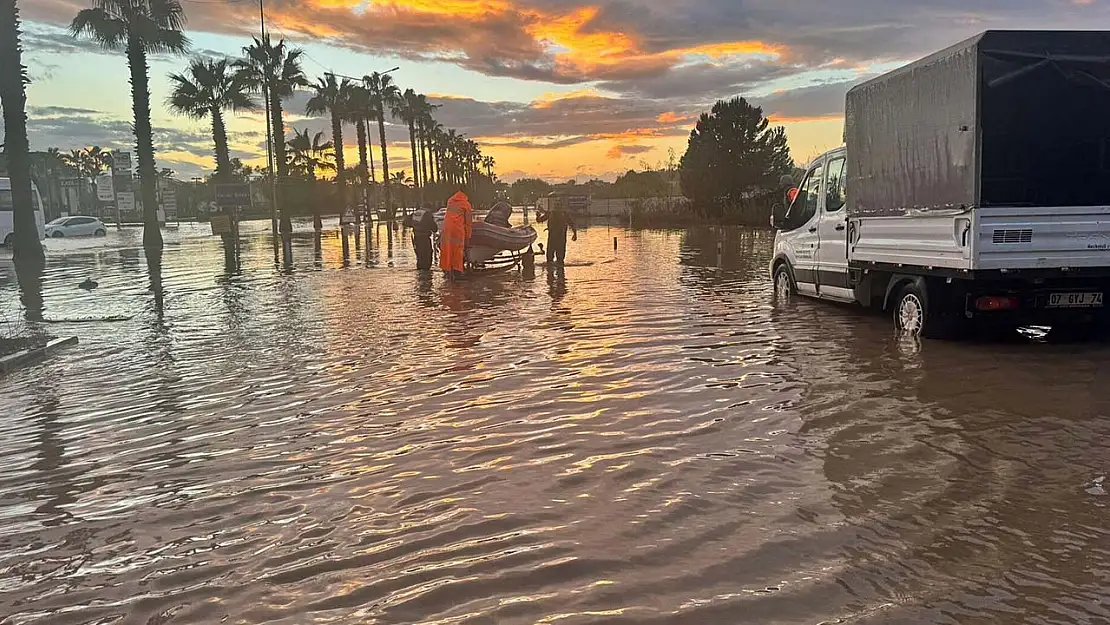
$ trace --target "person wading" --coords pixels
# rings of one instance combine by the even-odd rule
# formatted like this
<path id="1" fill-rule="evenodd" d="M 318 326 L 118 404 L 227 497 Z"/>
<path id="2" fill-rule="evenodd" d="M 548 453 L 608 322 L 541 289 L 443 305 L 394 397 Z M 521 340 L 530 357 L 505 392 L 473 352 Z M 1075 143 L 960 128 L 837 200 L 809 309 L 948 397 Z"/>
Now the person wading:
<path id="1" fill-rule="evenodd" d="M 413 225 L 413 244 L 417 259 L 417 270 L 422 271 L 431 271 L 433 264 L 433 253 L 432 236 L 438 228 L 435 219 L 435 211 L 427 203 L 420 218 Z"/>
<path id="2" fill-rule="evenodd" d="M 549 197 L 550 201 L 548 211 L 537 215 L 537 223 L 548 223 L 548 233 L 546 254 L 548 265 L 556 264 L 561 265 L 565 262 L 567 242 L 567 234 L 568 228 L 573 234 L 572 241 L 577 241 L 577 232 L 576 225 L 566 209 L 565 198 L 553 192 Z"/>
<path id="3" fill-rule="evenodd" d="M 449 278 L 458 278 L 462 277 L 464 270 L 465 251 L 472 233 L 472 217 L 473 213 L 471 205 L 466 194 L 460 191 L 450 198 L 447 205 L 446 214 L 442 230 L 440 246 L 440 264 L 441 268 Z"/>

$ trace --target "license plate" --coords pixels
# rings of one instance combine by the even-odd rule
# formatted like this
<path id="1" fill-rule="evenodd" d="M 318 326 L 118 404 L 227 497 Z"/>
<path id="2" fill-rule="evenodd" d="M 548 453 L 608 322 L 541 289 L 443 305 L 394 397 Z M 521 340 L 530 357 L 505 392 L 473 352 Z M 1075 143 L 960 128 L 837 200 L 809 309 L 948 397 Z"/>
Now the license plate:
<path id="1" fill-rule="evenodd" d="M 1086 292 L 1073 292 L 1071 293 L 1053 293 L 1049 295 L 1048 308 L 1101 308 L 1104 304 L 1104 297 L 1103 293 Z"/>

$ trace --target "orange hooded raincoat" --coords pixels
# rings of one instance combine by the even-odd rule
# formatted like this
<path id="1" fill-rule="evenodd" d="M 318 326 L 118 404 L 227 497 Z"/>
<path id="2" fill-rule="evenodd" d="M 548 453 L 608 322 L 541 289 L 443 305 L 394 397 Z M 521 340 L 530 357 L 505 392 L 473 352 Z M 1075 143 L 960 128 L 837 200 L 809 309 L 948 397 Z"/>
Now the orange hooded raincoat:
<path id="1" fill-rule="evenodd" d="M 472 208 L 466 195 L 460 191 L 450 198 L 448 202 L 440 242 L 440 261 L 441 269 L 446 272 L 456 271 L 460 272 L 464 271 L 464 259 L 465 249 L 472 233 Z"/>

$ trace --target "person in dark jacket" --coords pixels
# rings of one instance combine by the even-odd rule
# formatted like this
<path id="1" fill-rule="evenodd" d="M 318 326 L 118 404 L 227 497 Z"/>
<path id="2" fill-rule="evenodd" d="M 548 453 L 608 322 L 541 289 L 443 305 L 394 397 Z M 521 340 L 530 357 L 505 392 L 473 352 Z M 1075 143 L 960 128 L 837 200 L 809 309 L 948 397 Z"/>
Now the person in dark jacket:
<path id="1" fill-rule="evenodd" d="M 568 228 L 572 233 L 572 241 L 577 241 L 577 227 L 566 206 L 566 198 L 553 193 L 549 196 L 550 200 L 548 210 L 539 214 L 536 219 L 540 223 L 547 223 L 548 227 L 547 249 L 546 250 L 548 265 L 561 265 L 565 263 Z"/>
<path id="2" fill-rule="evenodd" d="M 430 271 L 433 266 L 433 251 L 432 236 L 438 229 L 435 219 L 435 211 L 429 204 L 425 204 L 422 215 L 413 225 L 413 243 L 417 258 L 417 270 L 422 271 Z"/>

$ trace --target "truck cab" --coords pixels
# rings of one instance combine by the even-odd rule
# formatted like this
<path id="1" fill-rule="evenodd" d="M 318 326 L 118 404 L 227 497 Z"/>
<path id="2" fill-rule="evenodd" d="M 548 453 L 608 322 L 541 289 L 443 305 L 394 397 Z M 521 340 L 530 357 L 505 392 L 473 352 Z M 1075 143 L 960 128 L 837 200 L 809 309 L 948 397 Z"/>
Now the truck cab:
<path id="1" fill-rule="evenodd" d="M 810 296 L 854 303 L 855 295 L 849 281 L 847 239 L 848 215 L 847 209 L 846 149 L 841 147 L 821 155 L 810 163 L 788 206 L 777 211 L 772 224 L 776 230 L 774 253 L 771 268 L 777 294 L 784 295 L 795 292 Z"/>

